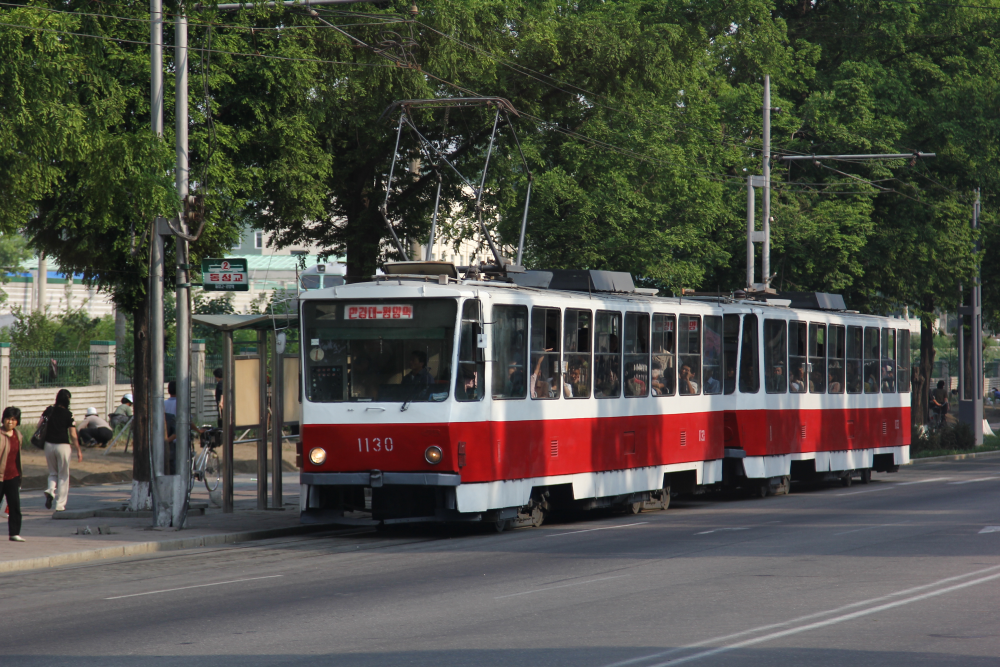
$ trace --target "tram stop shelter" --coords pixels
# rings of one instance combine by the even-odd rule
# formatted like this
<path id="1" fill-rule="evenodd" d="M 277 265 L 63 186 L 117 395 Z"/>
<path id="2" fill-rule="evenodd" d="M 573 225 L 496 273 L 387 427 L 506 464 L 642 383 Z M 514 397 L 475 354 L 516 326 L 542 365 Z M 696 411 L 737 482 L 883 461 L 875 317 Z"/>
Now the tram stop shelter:
<path id="1" fill-rule="evenodd" d="M 192 314 L 193 323 L 214 329 L 223 333 L 223 408 L 222 412 L 223 446 L 222 504 L 224 513 L 233 513 L 234 436 L 241 429 L 256 429 L 258 436 L 240 442 L 257 442 L 257 509 L 283 509 L 282 490 L 282 440 L 297 440 L 299 436 L 283 436 L 283 426 L 298 426 L 301 413 L 301 400 L 299 390 L 299 355 L 285 353 L 285 330 L 298 328 L 297 299 L 288 303 L 291 314 L 242 315 L 238 314 Z M 256 331 L 257 354 L 234 355 L 234 333 L 240 330 Z M 267 504 L 268 460 L 268 438 L 271 444 L 271 506 Z M 268 350 L 271 362 L 270 423 L 269 429 Z"/>

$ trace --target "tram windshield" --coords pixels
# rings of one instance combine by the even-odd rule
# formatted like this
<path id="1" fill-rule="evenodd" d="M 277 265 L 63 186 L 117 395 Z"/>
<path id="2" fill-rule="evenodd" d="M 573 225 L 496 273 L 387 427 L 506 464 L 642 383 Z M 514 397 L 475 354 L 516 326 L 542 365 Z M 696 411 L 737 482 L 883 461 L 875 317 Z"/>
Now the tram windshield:
<path id="1" fill-rule="evenodd" d="M 438 402 L 448 399 L 452 375 L 451 362 L 458 303 L 452 299 L 391 299 L 360 301 L 307 301 L 303 306 L 307 398 L 313 402 L 369 401 L 388 402 Z"/>

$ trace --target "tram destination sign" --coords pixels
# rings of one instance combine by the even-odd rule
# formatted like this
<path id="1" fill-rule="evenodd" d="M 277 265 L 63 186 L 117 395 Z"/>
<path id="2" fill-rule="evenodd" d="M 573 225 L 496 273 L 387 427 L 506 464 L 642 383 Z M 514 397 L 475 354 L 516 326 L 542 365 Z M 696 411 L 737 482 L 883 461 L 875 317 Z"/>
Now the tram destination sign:
<path id="1" fill-rule="evenodd" d="M 346 308 L 346 320 L 400 320 L 398 319 L 408 320 L 413 319 L 413 307 L 410 305 L 351 305 Z"/>
<path id="2" fill-rule="evenodd" d="M 202 260 L 202 268 L 203 288 L 207 291 L 249 291 L 247 260 L 243 258 L 233 258 L 227 259 L 207 258 Z"/>

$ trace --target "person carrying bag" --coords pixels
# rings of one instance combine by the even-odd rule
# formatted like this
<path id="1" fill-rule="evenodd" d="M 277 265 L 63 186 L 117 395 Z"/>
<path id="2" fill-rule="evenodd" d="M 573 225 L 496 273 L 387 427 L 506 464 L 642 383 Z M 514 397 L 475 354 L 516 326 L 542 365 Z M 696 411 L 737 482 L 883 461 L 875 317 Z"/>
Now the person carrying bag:
<path id="1" fill-rule="evenodd" d="M 69 468 L 70 457 L 72 450 L 70 444 L 76 449 L 78 463 L 84 460 L 79 442 L 74 418 L 69 409 L 71 394 L 67 389 L 60 389 L 56 397 L 55 404 L 45 409 L 39 422 L 39 427 L 45 427 L 44 447 L 48 470 L 48 485 L 45 491 L 46 508 L 51 509 L 54 500 L 57 513 L 65 510 L 68 497 L 70 473 Z"/>

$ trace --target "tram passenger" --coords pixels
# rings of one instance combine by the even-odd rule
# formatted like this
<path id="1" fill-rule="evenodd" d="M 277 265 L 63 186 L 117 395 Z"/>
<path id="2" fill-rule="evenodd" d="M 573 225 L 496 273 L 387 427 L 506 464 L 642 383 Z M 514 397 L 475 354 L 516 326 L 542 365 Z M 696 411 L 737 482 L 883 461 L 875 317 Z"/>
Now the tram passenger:
<path id="1" fill-rule="evenodd" d="M 651 391 L 654 396 L 666 395 L 667 391 L 663 376 L 662 365 L 658 360 L 653 360 L 651 367 Z"/>
<path id="2" fill-rule="evenodd" d="M 724 394 L 731 394 L 735 392 L 736 386 L 736 377 L 735 358 L 727 368 L 724 383 Z"/>
<path id="3" fill-rule="evenodd" d="M 785 393 L 784 371 L 783 366 L 779 364 L 771 367 L 771 371 L 766 374 L 765 380 L 768 393 Z"/>
<path id="4" fill-rule="evenodd" d="M 804 369 L 802 365 L 797 365 L 793 373 L 790 383 L 790 392 L 801 393 L 806 392 L 806 387 L 804 373 Z"/>
<path id="5" fill-rule="evenodd" d="M 860 364 L 856 361 L 848 361 L 847 368 L 847 385 L 848 393 L 861 393 L 861 381 Z"/>
<path id="6" fill-rule="evenodd" d="M 523 397 L 524 393 L 524 372 L 518 363 L 512 361 L 508 368 L 508 377 L 505 386 L 505 391 L 504 396 L 512 396 Z"/>
<path id="7" fill-rule="evenodd" d="M 841 393 L 842 391 L 841 383 L 837 380 L 835 375 L 833 372 L 829 372 L 828 389 L 829 393 Z"/>
<path id="8" fill-rule="evenodd" d="M 706 366 L 704 370 L 705 377 L 704 382 L 705 394 L 716 394 L 720 393 L 720 385 L 719 380 L 714 377 L 714 370 L 712 367 Z"/>
<path id="9" fill-rule="evenodd" d="M 546 355 L 539 355 L 533 372 L 531 376 L 530 389 L 531 387 L 531 398 L 554 398 L 558 395 L 557 391 L 553 389 L 553 384 L 549 377 L 543 377 L 542 367 L 546 359 Z M 552 350 L 546 350 L 547 352 Z"/>
<path id="10" fill-rule="evenodd" d="M 421 387 L 433 384 L 433 378 L 427 368 L 427 356 L 425 352 L 418 350 L 414 350 L 411 355 L 410 368 L 410 372 L 402 379 L 401 384 Z"/>
<path id="11" fill-rule="evenodd" d="M 478 388 L 478 373 L 473 366 L 462 364 L 460 368 L 459 378 L 456 389 L 456 397 L 460 400 L 478 400 L 480 396 Z"/>
<path id="12" fill-rule="evenodd" d="M 693 379 L 694 375 L 691 368 L 687 363 L 681 366 L 680 372 L 679 393 L 685 395 L 691 395 L 698 394 L 699 390 L 699 386 L 696 380 Z"/>
<path id="13" fill-rule="evenodd" d="M 563 393 L 565 398 L 570 398 L 587 397 L 589 393 L 588 388 L 585 382 L 584 362 L 579 359 L 574 359 L 570 362 L 567 376 L 563 385 Z"/>

